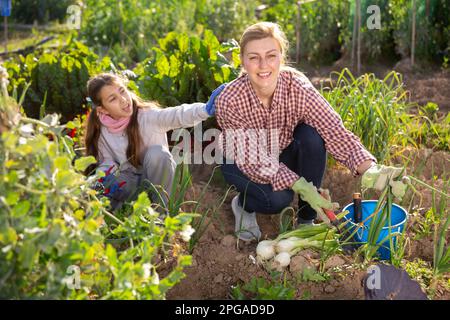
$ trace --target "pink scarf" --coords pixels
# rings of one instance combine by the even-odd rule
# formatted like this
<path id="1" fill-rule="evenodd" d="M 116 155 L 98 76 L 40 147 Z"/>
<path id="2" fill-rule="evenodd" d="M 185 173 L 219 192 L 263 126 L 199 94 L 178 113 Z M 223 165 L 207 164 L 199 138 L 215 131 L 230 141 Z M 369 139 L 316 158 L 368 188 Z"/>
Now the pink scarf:
<path id="1" fill-rule="evenodd" d="M 98 114 L 100 122 L 107 127 L 108 131 L 111 133 L 119 133 L 125 130 L 127 127 L 131 118 L 131 116 L 129 117 L 121 118 L 117 120 L 114 119 L 108 115 L 107 115 L 103 113 Z"/>

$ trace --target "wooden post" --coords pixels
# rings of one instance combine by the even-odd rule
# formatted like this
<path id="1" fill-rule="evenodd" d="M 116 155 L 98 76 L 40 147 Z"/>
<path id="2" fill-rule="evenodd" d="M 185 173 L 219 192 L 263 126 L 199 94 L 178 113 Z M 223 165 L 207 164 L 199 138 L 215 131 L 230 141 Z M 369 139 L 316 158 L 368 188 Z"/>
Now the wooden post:
<path id="1" fill-rule="evenodd" d="M 301 7 L 301 3 L 299 0 L 297 3 L 297 13 L 296 32 L 296 61 L 297 67 L 300 62 L 300 30 L 301 12 L 300 14 Z"/>
<path id="2" fill-rule="evenodd" d="M 357 25 L 358 30 L 357 49 L 357 74 L 360 75 L 361 67 L 361 0 L 357 0 L 357 7 L 358 23 L 358 27 Z"/>
<path id="3" fill-rule="evenodd" d="M 351 60 L 352 67 L 355 68 L 355 64 L 356 48 L 357 30 L 357 6 L 356 1 L 358 0 L 355 0 L 354 5 L 355 3 L 355 9 L 354 13 L 353 26 L 352 43 Z"/>
<path id="4" fill-rule="evenodd" d="M 411 49 L 411 66 L 414 66 L 415 61 L 415 42 L 416 24 L 416 1 L 414 0 L 412 0 L 412 30 Z"/>

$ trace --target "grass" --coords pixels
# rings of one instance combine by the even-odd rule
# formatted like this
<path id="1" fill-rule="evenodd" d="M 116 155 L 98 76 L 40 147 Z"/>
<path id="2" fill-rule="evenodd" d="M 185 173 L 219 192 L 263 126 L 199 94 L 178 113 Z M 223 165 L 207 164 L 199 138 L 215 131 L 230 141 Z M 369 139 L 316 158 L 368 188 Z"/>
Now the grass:
<path id="1" fill-rule="evenodd" d="M 440 116 L 438 112 L 439 108 L 437 104 L 430 102 L 423 106 L 418 106 L 418 114 L 409 114 L 405 113 L 400 115 L 399 118 L 403 132 L 407 132 L 410 143 L 416 147 L 424 146 L 438 150 L 450 151 L 450 115 L 445 113 Z"/>
<path id="2" fill-rule="evenodd" d="M 441 196 L 439 204 L 437 206 L 435 199 L 435 193 L 433 189 L 433 211 L 437 212 L 438 218 L 435 220 L 433 242 L 434 242 L 433 249 L 433 272 L 434 276 L 438 279 L 442 275 L 446 273 L 450 272 L 450 246 L 446 241 L 449 230 L 450 224 L 450 216 L 447 205 L 447 197 Z M 448 191 L 448 187 L 450 180 L 447 181 L 444 192 Z"/>
<path id="3" fill-rule="evenodd" d="M 7 47 L 9 52 L 18 50 L 23 49 L 27 47 L 36 45 L 39 42 L 45 38 L 51 36 L 55 36 L 55 38 L 48 42 L 40 46 L 41 48 L 59 46 L 62 44 L 66 43 L 70 36 L 71 32 L 65 29 L 63 25 L 55 25 L 45 30 L 40 30 L 33 28 L 29 30 L 16 30 L 13 28 L 8 29 L 8 43 Z M 1 52 L 4 52 L 4 41 L 2 37 Z"/>
<path id="4" fill-rule="evenodd" d="M 402 78 L 400 74 L 394 71 L 390 72 L 384 79 L 379 79 L 373 74 L 366 74 L 356 78 L 352 74 L 349 69 L 345 68 L 340 72 L 332 72 L 331 77 L 335 79 L 330 87 L 322 88 L 322 93 L 329 103 L 334 107 L 341 117 L 346 128 L 352 132 L 361 139 L 362 144 L 378 159 L 380 163 L 390 158 L 390 143 L 397 141 L 399 136 L 403 137 L 404 145 L 408 140 L 406 132 L 400 132 L 399 115 L 403 114 L 412 106 L 408 101 L 407 91 L 404 89 Z"/>

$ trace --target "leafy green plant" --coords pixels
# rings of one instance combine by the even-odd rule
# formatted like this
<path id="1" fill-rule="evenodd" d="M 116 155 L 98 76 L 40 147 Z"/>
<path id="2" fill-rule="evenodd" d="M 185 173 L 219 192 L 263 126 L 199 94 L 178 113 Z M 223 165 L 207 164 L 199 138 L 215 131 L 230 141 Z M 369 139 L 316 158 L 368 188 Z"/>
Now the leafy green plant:
<path id="1" fill-rule="evenodd" d="M 143 97 L 147 99 L 155 100 L 163 105 L 170 106 L 199 101 L 206 101 L 212 91 L 220 84 L 233 80 L 239 74 L 237 69 L 239 62 L 237 44 L 233 42 L 221 45 L 211 31 L 206 30 L 202 38 L 190 37 L 188 35 L 171 32 L 164 39 L 160 39 L 158 47 L 153 48 L 153 57 L 145 60 L 133 70 L 138 76 L 136 82 Z M 232 55 L 232 62 L 228 61 L 223 54 L 230 51 Z"/>
<path id="2" fill-rule="evenodd" d="M 15 0 L 12 5 L 13 5 L 11 12 L 11 17 L 14 21 L 22 23 L 31 24 L 36 22 L 43 24 L 56 20 L 63 22 L 67 15 L 67 9 L 70 5 L 78 3 L 76 0 L 48 0 L 44 1 L 40 0 Z"/>
<path id="3" fill-rule="evenodd" d="M 406 272 L 414 279 L 419 282 L 420 285 L 424 288 L 428 288 L 432 282 L 433 276 L 433 272 L 431 266 L 426 262 L 420 259 L 414 259 L 414 261 L 407 261 L 404 267 Z"/>
<path id="4" fill-rule="evenodd" d="M 449 24 L 450 26 L 450 6 L 447 1 L 432 0 L 427 1 L 416 1 L 416 39 L 415 54 L 417 58 L 430 61 L 436 61 L 442 53 L 448 46 L 448 41 L 450 33 Z M 409 57 L 411 50 L 412 1 L 404 0 L 391 0 L 389 6 L 389 10 L 392 15 L 391 25 L 394 41 L 396 45 L 396 50 L 402 57 Z"/>
<path id="5" fill-rule="evenodd" d="M 345 1 L 316 1 L 301 5 L 300 38 L 301 58 L 315 63 L 336 61 L 340 54 L 340 47 L 342 40 L 340 36 L 341 30 L 345 29 L 348 22 L 349 2 Z M 291 57 L 295 57 L 296 29 L 297 22 L 296 19 L 297 6 L 295 1 L 284 0 L 278 1 L 269 0 L 264 2 L 268 5 L 267 9 L 263 10 L 261 19 L 278 23 L 282 28 L 291 44 Z"/>
<path id="6" fill-rule="evenodd" d="M 443 70 L 447 70 L 449 67 L 449 57 L 445 56 L 443 57 L 442 68 Z"/>
<path id="7" fill-rule="evenodd" d="M 131 0 L 123 1 L 101 0 L 87 0 L 83 11 L 82 24 L 80 32 L 83 39 L 101 55 L 110 55 L 116 63 L 120 62 L 130 64 L 144 59 L 149 53 L 151 47 L 155 45 L 158 39 L 165 36 L 169 31 L 182 29 L 184 31 L 190 30 L 191 24 L 183 25 L 188 17 L 192 17 L 194 12 L 190 1 L 184 0 L 176 1 L 150 0 Z"/>
<path id="8" fill-rule="evenodd" d="M 65 127 L 59 124 L 57 115 L 49 115 L 40 121 L 13 114 L 15 101 L 6 96 L 6 90 L 2 90 L 0 108 L 2 123 L 7 124 L 14 120 L 15 125 L 2 127 L 0 142 L 0 280 L 0 297 L 10 299 L 32 298 L 37 299 L 164 299 L 168 290 L 178 283 L 184 276 L 183 269 L 190 264 L 191 256 L 184 254 L 179 237 L 190 225 L 193 215 L 185 213 L 166 217 L 159 214 L 153 207 L 146 193 L 141 193 L 136 201 L 132 203 L 132 211 L 121 219 L 108 212 L 109 200 L 97 197 L 97 192 L 90 187 L 100 176 L 85 177 L 82 173 L 86 167 L 95 162 L 93 157 L 74 158 L 73 141 L 69 136 L 63 134 Z M 126 239 L 126 243 L 114 243 L 113 238 Z"/>
<path id="9" fill-rule="evenodd" d="M 306 282 L 308 281 L 319 282 L 327 281 L 331 278 L 330 277 L 327 273 L 318 271 L 313 268 L 310 267 L 304 268 L 302 274 L 300 274 L 299 280 Z"/>
<path id="10" fill-rule="evenodd" d="M 73 119 L 77 115 L 82 113 L 86 95 L 86 84 L 90 76 L 111 69 L 111 61 L 107 58 L 100 60 L 88 47 L 70 38 L 68 43 L 62 47 L 55 50 L 45 50 L 41 55 L 29 54 L 25 57 L 21 56 L 16 60 L 6 61 L 4 65 L 8 70 L 10 81 L 8 88 L 10 93 L 16 88 L 20 91 L 30 84 L 23 103 L 23 107 L 27 115 L 32 118 L 39 118 L 42 106 L 45 105 L 45 110 L 48 114 L 53 113 L 61 113 L 63 122 Z"/>
<path id="11" fill-rule="evenodd" d="M 195 13 L 195 23 L 202 26 L 206 29 L 213 30 L 216 35 L 222 42 L 230 39 L 239 39 L 245 28 L 256 22 L 254 12 L 259 1 L 251 0 L 243 2 L 244 1 L 228 0 L 196 0 L 195 3 L 196 8 Z"/>
<path id="12" fill-rule="evenodd" d="M 110 55 L 115 63 L 121 62 L 129 65 L 146 59 L 152 52 L 151 48 L 158 44 L 158 40 L 165 37 L 171 32 L 175 30 L 180 33 L 186 33 L 197 37 L 207 29 L 213 30 L 222 42 L 234 38 L 238 38 L 247 26 L 254 22 L 254 10 L 258 1 L 251 0 L 244 3 L 233 0 L 178 0 L 174 1 L 158 0 L 131 0 L 123 1 L 101 0 L 86 0 L 83 12 L 81 32 L 82 38 L 102 56 Z"/>
<path id="13" fill-rule="evenodd" d="M 437 221 L 436 213 L 434 212 L 433 208 L 429 208 L 425 213 L 423 219 L 419 219 L 417 227 L 415 227 L 415 239 L 420 239 L 428 236 L 432 234 L 433 232 L 433 228 L 435 224 Z"/>
<path id="14" fill-rule="evenodd" d="M 231 298 L 237 300 L 245 300 L 249 299 L 254 300 L 292 300 L 295 294 L 295 290 L 289 282 L 285 280 L 277 279 L 280 276 L 277 274 L 272 274 L 272 280 L 268 280 L 264 278 L 260 277 L 256 277 L 252 278 L 249 282 L 243 285 L 237 285 L 234 287 L 232 287 Z"/>

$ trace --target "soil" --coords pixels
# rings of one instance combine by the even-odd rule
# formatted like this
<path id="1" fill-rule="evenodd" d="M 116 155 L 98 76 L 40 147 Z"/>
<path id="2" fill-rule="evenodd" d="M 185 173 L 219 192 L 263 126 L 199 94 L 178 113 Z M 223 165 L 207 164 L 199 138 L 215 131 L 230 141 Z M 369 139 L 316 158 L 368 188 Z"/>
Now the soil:
<path id="1" fill-rule="evenodd" d="M 256 261 L 256 242 L 246 243 L 238 240 L 234 235 L 234 217 L 230 207 L 231 199 L 236 195 L 236 191 L 231 190 L 216 215 L 209 217 L 209 225 L 192 252 L 193 265 L 185 270 L 186 277 L 168 293 L 167 299 L 229 299 L 232 286 L 249 282 L 253 277 L 261 277 L 271 279 L 268 271 Z M 318 256 L 309 250 L 300 252 L 298 256 L 294 257 L 286 276 L 295 285 L 296 291 L 295 298 L 324 299 L 364 299 L 362 280 L 367 272 L 358 268 L 351 256 L 344 255 L 331 257 L 327 262 L 326 269 L 331 277 L 326 281 L 301 281 L 299 276 L 304 268 L 318 268 Z M 411 240 L 405 257 L 409 262 L 419 258 L 431 264 L 433 258 L 432 235 L 418 240 L 413 240 L 418 221 L 431 206 L 432 196 L 428 189 L 418 185 L 417 190 L 423 197 L 422 201 L 416 197 L 411 202 L 411 208 L 415 208 L 416 216 L 411 216 L 408 222 L 407 233 Z M 407 170 L 414 173 L 422 160 L 425 164 L 422 171 L 417 177 L 429 183 L 433 180 L 431 167 L 434 165 L 435 185 L 440 191 L 450 171 L 450 154 L 445 152 L 431 152 L 425 149 L 420 150 L 406 149 L 397 157 L 406 156 L 414 159 Z M 351 201 L 351 196 L 358 186 L 358 179 L 353 177 L 349 170 L 338 165 L 327 169 L 321 186 L 329 189 L 333 200 L 339 202 L 342 207 Z M 220 178 L 220 173 L 216 172 L 201 203 L 200 212 L 214 206 L 224 197 L 227 187 Z M 193 165 L 191 170 L 195 182 L 186 199 L 197 199 L 213 172 L 214 166 L 200 165 Z M 257 214 L 258 223 L 262 232 L 262 239 L 274 239 L 279 233 L 279 215 L 269 215 Z M 449 289 L 439 286 L 433 299 L 450 299 Z"/>

